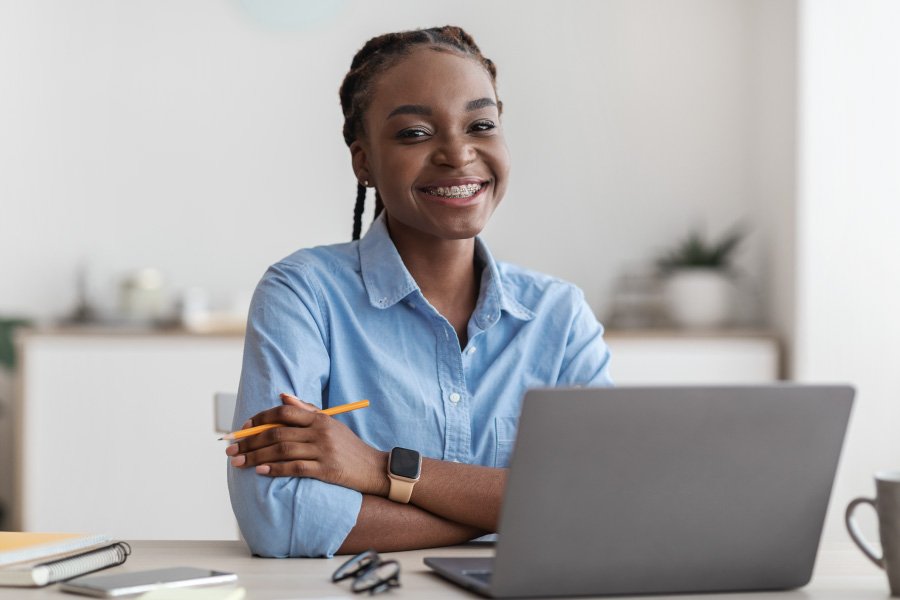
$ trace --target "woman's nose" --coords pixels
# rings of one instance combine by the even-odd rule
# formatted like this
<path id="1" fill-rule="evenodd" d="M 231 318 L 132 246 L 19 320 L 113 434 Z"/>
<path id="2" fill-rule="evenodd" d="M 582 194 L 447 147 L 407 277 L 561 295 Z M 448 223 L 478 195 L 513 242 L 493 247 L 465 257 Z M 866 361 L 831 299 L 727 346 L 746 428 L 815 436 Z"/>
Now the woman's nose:
<path id="1" fill-rule="evenodd" d="M 458 168 L 469 164 L 475 160 L 476 154 L 475 148 L 466 140 L 460 136 L 448 136 L 439 144 L 434 153 L 433 160 L 436 164 L 449 166 L 454 168 Z"/>

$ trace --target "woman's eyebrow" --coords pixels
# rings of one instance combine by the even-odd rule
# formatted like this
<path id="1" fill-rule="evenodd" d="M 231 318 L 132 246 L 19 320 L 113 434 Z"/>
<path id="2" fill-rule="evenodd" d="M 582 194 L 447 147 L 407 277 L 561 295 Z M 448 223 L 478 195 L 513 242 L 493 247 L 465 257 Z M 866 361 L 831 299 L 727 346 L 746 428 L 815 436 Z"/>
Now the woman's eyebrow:
<path id="1" fill-rule="evenodd" d="M 422 105 L 400 105 L 391 111 L 387 117 L 389 119 L 397 115 L 409 114 L 416 115 L 430 116 L 433 113 L 429 107 Z"/>
<path id="2" fill-rule="evenodd" d="M 465 111 L 473 111 L 481 109 L 490 106 L 496 107 L 496 102 L 492 99 L 488 97 L 484 97 L 479 99 L 470 101 L 466 104 Z"/>
<path id="3" fill-rule="evenodd" d="M 398 106 L 391 111 L 387 117 L 386 120 L 398 115 L 412 115 L 431 116 L 432 112 L 431 108 L 424 105 L 407 104 Z M 492 98 L 485 97 L 467 102 L 464 109 L 469 112 L 481 109 L 490 106 L 496 107 L 496 103 Z"/>

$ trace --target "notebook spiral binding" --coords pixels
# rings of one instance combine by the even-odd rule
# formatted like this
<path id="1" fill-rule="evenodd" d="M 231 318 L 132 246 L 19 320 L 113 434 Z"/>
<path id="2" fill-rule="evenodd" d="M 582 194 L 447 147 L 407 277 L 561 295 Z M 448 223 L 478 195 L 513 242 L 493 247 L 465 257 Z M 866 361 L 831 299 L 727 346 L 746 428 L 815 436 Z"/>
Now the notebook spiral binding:
<path id="1" fill-rule="evenodd" d="M 39 566 L 48 570 L 48 576 L 47 584 L 61 581 L 109 567 L 121 565 L 131 553 L 131 546 L 125 542 L 118 542 L 110 546 L 85 553 L 81 555 L 44 563 Z"/>

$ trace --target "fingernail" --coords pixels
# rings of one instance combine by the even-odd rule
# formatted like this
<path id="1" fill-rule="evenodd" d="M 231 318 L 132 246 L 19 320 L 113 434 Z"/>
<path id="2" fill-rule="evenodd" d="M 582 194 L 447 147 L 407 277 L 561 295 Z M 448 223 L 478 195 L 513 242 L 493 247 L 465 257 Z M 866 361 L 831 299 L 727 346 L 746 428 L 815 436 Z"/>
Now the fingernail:
<path id="1" fill-rule="evenodd" d="M 237 455 L 239 451 L 239 447 L 238 444 L 231 444 L 227 446 L 225 451 L 228 456 L 233 456 Z"/>
<path id="2" fill-rule="evenodd" d="M 230 461 L 231 466 L 237 467 L 241 466 L 245 463 L 246 459 L 246 455 L 239 455 L 231 458 Z"/>
<path id="3" fill-rule="evenodd" d="M 252 424 L 252 420 L 247 419 L 249 420 L 245 421 L 241 428 L 241 429 L 245 429 L 249 428 Z"/>
<path id="4" fill-rule="evenodd" d="M 270 471 L 270 466 L 268 465 L 260 465 L 255 468 L 256 473 L 261 474 L 268 474 Z"/>

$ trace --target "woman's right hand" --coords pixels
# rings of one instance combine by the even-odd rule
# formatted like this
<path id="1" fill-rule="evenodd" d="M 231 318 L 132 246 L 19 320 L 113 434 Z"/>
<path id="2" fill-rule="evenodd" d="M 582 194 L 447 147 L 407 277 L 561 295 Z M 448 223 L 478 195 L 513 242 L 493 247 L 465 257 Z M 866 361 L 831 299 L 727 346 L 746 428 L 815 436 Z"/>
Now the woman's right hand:
<path id="1" fill-rule="evenodd" d="M 261 412 L 245 423 L 245 427 L 274 423 L 284 425 L 244 439 L 225 450 L 235 468 L 255 467 L 257 474 L 272 477 L 308 477 L 339 485 L 365 493 L 386 496 L 389 488 L 386 472 L 387 454 L 369 446 L 342 422 L 319 411 L 317 407 L 287 394 L 281 394 L 283 405 Z"/>

